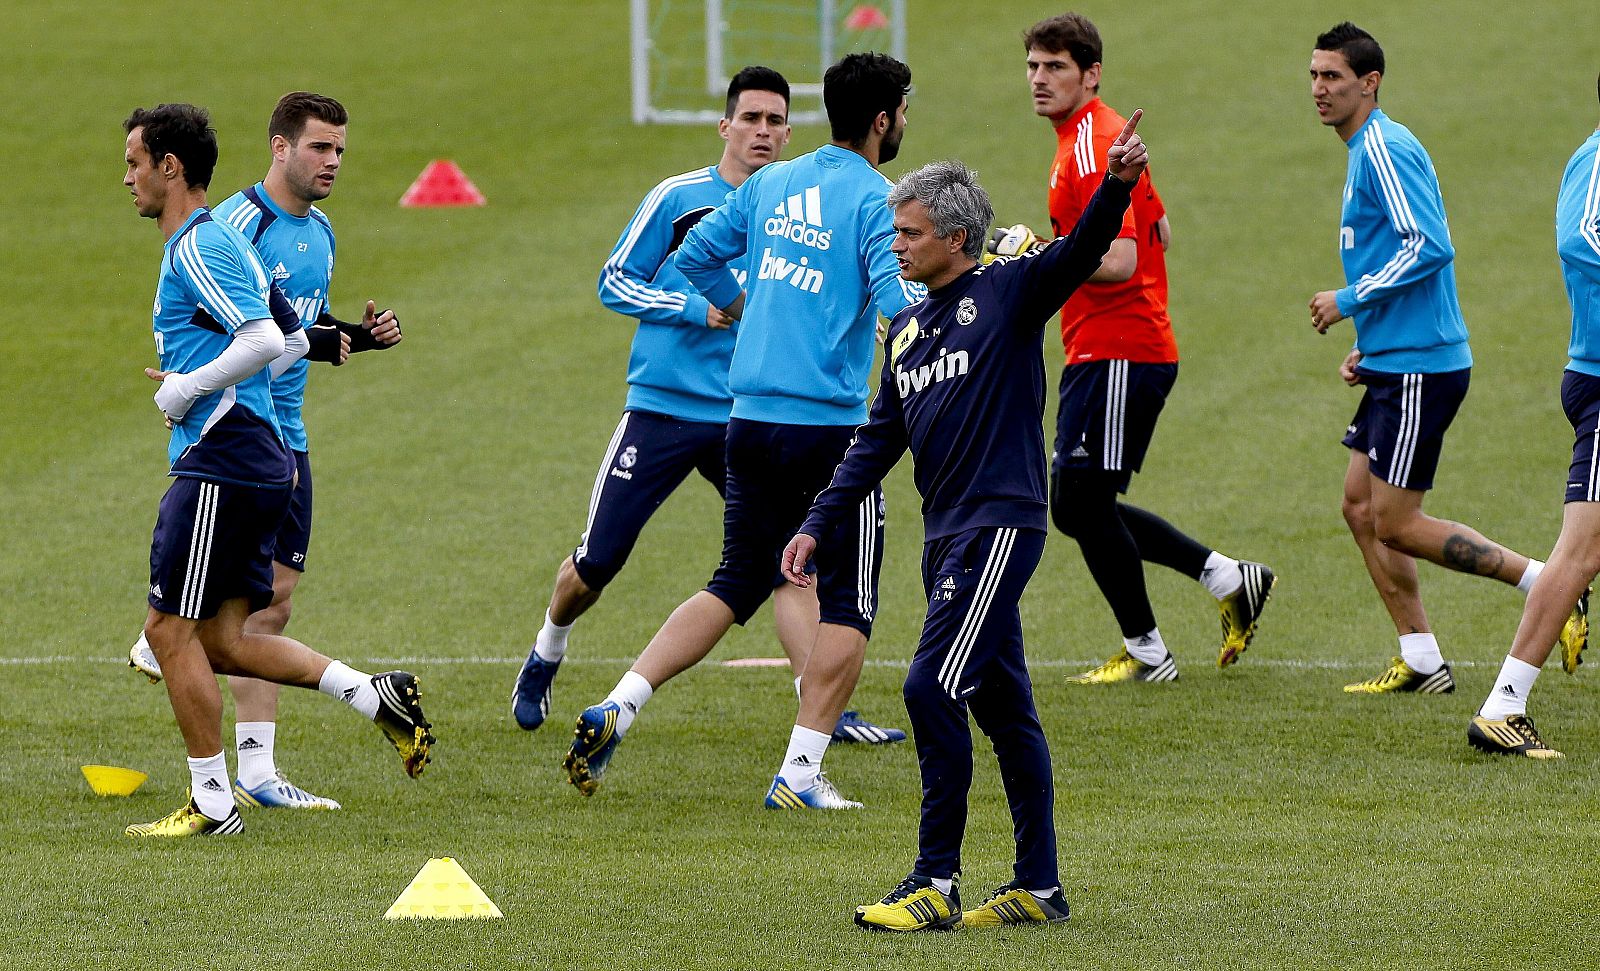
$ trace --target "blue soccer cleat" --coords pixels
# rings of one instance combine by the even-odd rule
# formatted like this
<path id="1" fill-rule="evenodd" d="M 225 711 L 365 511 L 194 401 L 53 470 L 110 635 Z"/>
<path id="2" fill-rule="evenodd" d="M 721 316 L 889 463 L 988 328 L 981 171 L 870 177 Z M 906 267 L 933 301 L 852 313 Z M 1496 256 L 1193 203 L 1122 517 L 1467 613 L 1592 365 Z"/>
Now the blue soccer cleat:
<path id="1" fill-rule="evenodd" d="M 242 782 L 236 781 L 233 790 L 236 803 L 243 807 L 330 810 L 338 810 L 342 808 L 337 801 L 310 793 L 291 783 L 280 770 L 272 779 L 253 789 L 243 786 Z"/>
<path id="2" fill-rule="evenodd" d="M 523 730 L 532 731 L 540 727 L 549 713 L 551 684 L 560 666 L 560 661 L 551 662 L 539 657 L 535 651 L 531 650 L 518 676 L 512 697 L 512 713 L 517 724 Z"/>
<path id="3" fill-rule="evenodd" d="M 621 738 L 616 729 L 617 718 L 620 711 L 618 703 L 609 701 L 586 709 L 580 714 L 574 729 L 575 738 L 563 763 L 571 783 L 585 796 L 590 796 L 598 789 L 600 781 Z"/>
<path id="4" fill-rule="evenodd" d="M 908 737 L 904 731 L 892 728 L 884 728 L 870 723 L 854 710 L 847 710 L 842 713 L 833 730 L 831 738 L 832 742 L 877 745 L 899 743 Z"/>
<path id="5" fill-rule="evenodd" d="M 811 787 L 797 791 L 781 776 L 775 777 L 764 800 L 765 808 L 782 810 L 799 809 L 862 809 L 862 803 L 844 798 L 826 776 L 819 772 L 816 781 Z"/>

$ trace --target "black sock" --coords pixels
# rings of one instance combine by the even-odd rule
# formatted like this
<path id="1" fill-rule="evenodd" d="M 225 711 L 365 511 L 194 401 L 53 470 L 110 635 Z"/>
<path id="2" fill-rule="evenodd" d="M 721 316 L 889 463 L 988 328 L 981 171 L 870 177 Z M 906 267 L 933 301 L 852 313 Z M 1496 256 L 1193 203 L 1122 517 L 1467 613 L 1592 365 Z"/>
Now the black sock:
<path id="1" fill-rule="evenodd" d="M 1059 529 L 1078 542 L 1087 567 L 1114 614 L 1124 638 L 1140 637 L 1155 629 L 1156 623 L 1146 590 L 1140 548 L 1123 517 L 1114 477 L 1089 471 L 1070 473 L 1052 478 L 1051 503 L 1052 518 Z"/>
<path id="2" fill-rule="evenodd" d="M 1118 505 L 1124 523 L 1134 539 L 1143 560 L 1165 566 L 1198 581 L 1201 577 L 1211 550 L 1180 531 L 1162 517 L 1121 501 Z"/>

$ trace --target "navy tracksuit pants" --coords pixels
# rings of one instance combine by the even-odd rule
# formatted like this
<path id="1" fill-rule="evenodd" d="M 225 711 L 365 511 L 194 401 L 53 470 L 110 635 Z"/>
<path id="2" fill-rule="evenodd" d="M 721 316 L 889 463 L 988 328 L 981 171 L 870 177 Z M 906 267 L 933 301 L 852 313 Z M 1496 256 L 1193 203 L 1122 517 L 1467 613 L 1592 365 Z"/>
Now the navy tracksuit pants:
<path id="1" fill-rule="evenodd" d="M 1013 820 L 1016 849 L 1015 880 L 1027 890 L 1059 886 L 1051 763 L 1047 744 L 1036 712 L 1024 656 L 1019 600 L 1043 553 L 1045 531 L 1010 527 L 977 527 L 925 543 L 922 571 L 929 604 L 923 632 L 903 689 L 919 760 L 923 789 L 918 858 L 912 872 L 928 877 L 947 878 L 958 872 L 973 766 L 968 713 L 993 744 Z"/>

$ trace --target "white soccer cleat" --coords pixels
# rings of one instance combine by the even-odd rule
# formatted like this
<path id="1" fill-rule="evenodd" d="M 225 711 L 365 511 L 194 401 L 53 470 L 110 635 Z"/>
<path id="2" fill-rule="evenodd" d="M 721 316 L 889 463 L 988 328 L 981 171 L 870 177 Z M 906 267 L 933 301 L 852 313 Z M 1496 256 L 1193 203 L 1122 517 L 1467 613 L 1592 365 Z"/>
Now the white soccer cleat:
<path id="1" fill-rule="evenodd" d="M 163 677 L 162 671 L 153 651 L 143 634 L 131 648 L 129 654 L 129 666 L 135 669 L 146 676 L 153 685 L 159 683 Z"/>

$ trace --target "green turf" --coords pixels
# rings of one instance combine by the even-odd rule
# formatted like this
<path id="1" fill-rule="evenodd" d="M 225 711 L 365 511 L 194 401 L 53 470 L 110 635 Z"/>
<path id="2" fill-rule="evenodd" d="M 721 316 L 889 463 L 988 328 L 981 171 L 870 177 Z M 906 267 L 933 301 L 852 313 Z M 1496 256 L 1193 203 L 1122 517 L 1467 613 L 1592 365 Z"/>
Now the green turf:
<path id="1" fill-rule="evenodd" d="M 1061 929 L 886 939 L 857 932 L 848 914 L 904 876 L 914 851 L 918 781 L 912 750 L 833 752 L 829 772 L 867 811 L 822 817 L 760 810 L 794 707 L 781 672 L 703 666 L 662 691 L 621 750 L 599 795 L 581 799 L 558 770 L 571 717 L 605 693 L 669 611 L 704 580 L 717 559 L 719 509 L 709 488 L 688 487 L 664 506 L 630 565 L 576 632 L 549 726 L 531 737 L 512 726 L 505 700 L 561 559 L 581 530 L 593 469 L 620 409 L 630 325 L 597 306 L 595 273 L 634 205 L 659 178 L 713 160 L 720 144 L 708 129 L 637 129 L 627 121 L 626 4 L 239 4 L 174 12 L 97 3 L 6 5 L 8 113 L 0 144 L 13 174 L 0 185 L 0 456 L 1 804 L 13 914 L 0 950 L 3 968 L 368 968 L 1591 967 L 1600 709 L 1590 674 L 1545 673 L 1533 709 L 1564 763 L 1493 762 L 1467 751 L 1462 733 L 1511 640 L 1521 602 L 1513 591 L 1425 567 L 1425 597 L 1462 689 L 1450 698 L 1347 699 L 1339 685 L 1377 672 L 1394 640 L 1338 514 L 1342 428 L 1358 397 L 1334 375 L 1351 331 L 1316 337 L 1304 301 L 1340 280 L 1334 244 L 1345 151 L 1310 108 L 1306 67 L 1314 34 L 1346 15 L 1376 32 L 1391 60 L 1382 104 L 1429 146 L 1444 186 L 1478 368 L 1429 507 L 1537 556 L 1554 542 L 1569 435 L 1556 400 L 1568 324 L 1549 228 L 1561 165 L 1595 123 L 1592 6 L 1580 0 L 1521 5 L 1512 19 L 1474 3 L 1240 5 L 1194 0 L 1087 9 L 1108 39 L 1105 97 L 1124 111 L 1138 105 L 1173 224 L 1172 303 L 1185 365 L 1134 498 L 1223 550 L 1270 562 L 1283 577 L 1257 643 L 1235 670 L 1215 672 L 1215 607 L 1188 580 L 1153 572 L 1151 593 L 1184 679 L 1153 690 L 1069 691 L 1062 676 L 1111 653 L 1117 634 L 1071 543 L 1055 535 L 1023 605 L 1043 719 L 1054 749 L 1064 877 L 1075 916 Z M 214 201 L 265 172 L 265 117 L 278 94 L 298 86 L 340 96 L 353 112 L 346 168 L 328 206 L 341 241 L 334 311 L 348 317 L 368 295 L 402 311 L 407 338 L 399 351 L 314 375 L 309 408 L 320 518 L 292 632 L 359 667 L 416 669 L 441 741 L 426 777 L 408 782 L 374 730 L 328 699 L 297 691 L 284 698 L 280 761 L 301 783 L 345 802 L 337 815 L 249 814 L 243 839 L 147 846 L 119 834 L 182 800 L 183 755 L 164 697 L 118 663 L 142 618 L 149 530 L 164 482 L 165 437 L 149 398 L 149 308 L 161 240 L 121 189 L 121 120 L 133 105 L 187 99 L 211 106 L 223 141 Z M 930 158 L 960 156 L 979 170 L 1004 221 L 1043 223 L 1043 176 L 1055 143 L 1027 103 L 1018 37 L 1039 5 L 918 0 L 909 33 L 916 87 L 899 173 Z M 904 725 L 897 688 L 921 618 L 916 500 L 905 467 L 893 474 L 881 620 L 856 704 L 876 720 Z M 456 857 L 507 915 L 497 922 L 391 923 L 380 915 L 430 856 Z M 981 741 L 965 858 L 968 900 L 1008 878 L 1012 842 L 996 773 Z M 485 209 L 405 212 L 394 203 L 424 163 L 454 157 L 491 200 Z M 91 797 L 76 768 L 92 761 L 140 767 L 153 778 L 129 801 Z M 712 657 L 776 654 L 765 613 Z M 797 130 L 795 154 L 825 135 Z"/>

